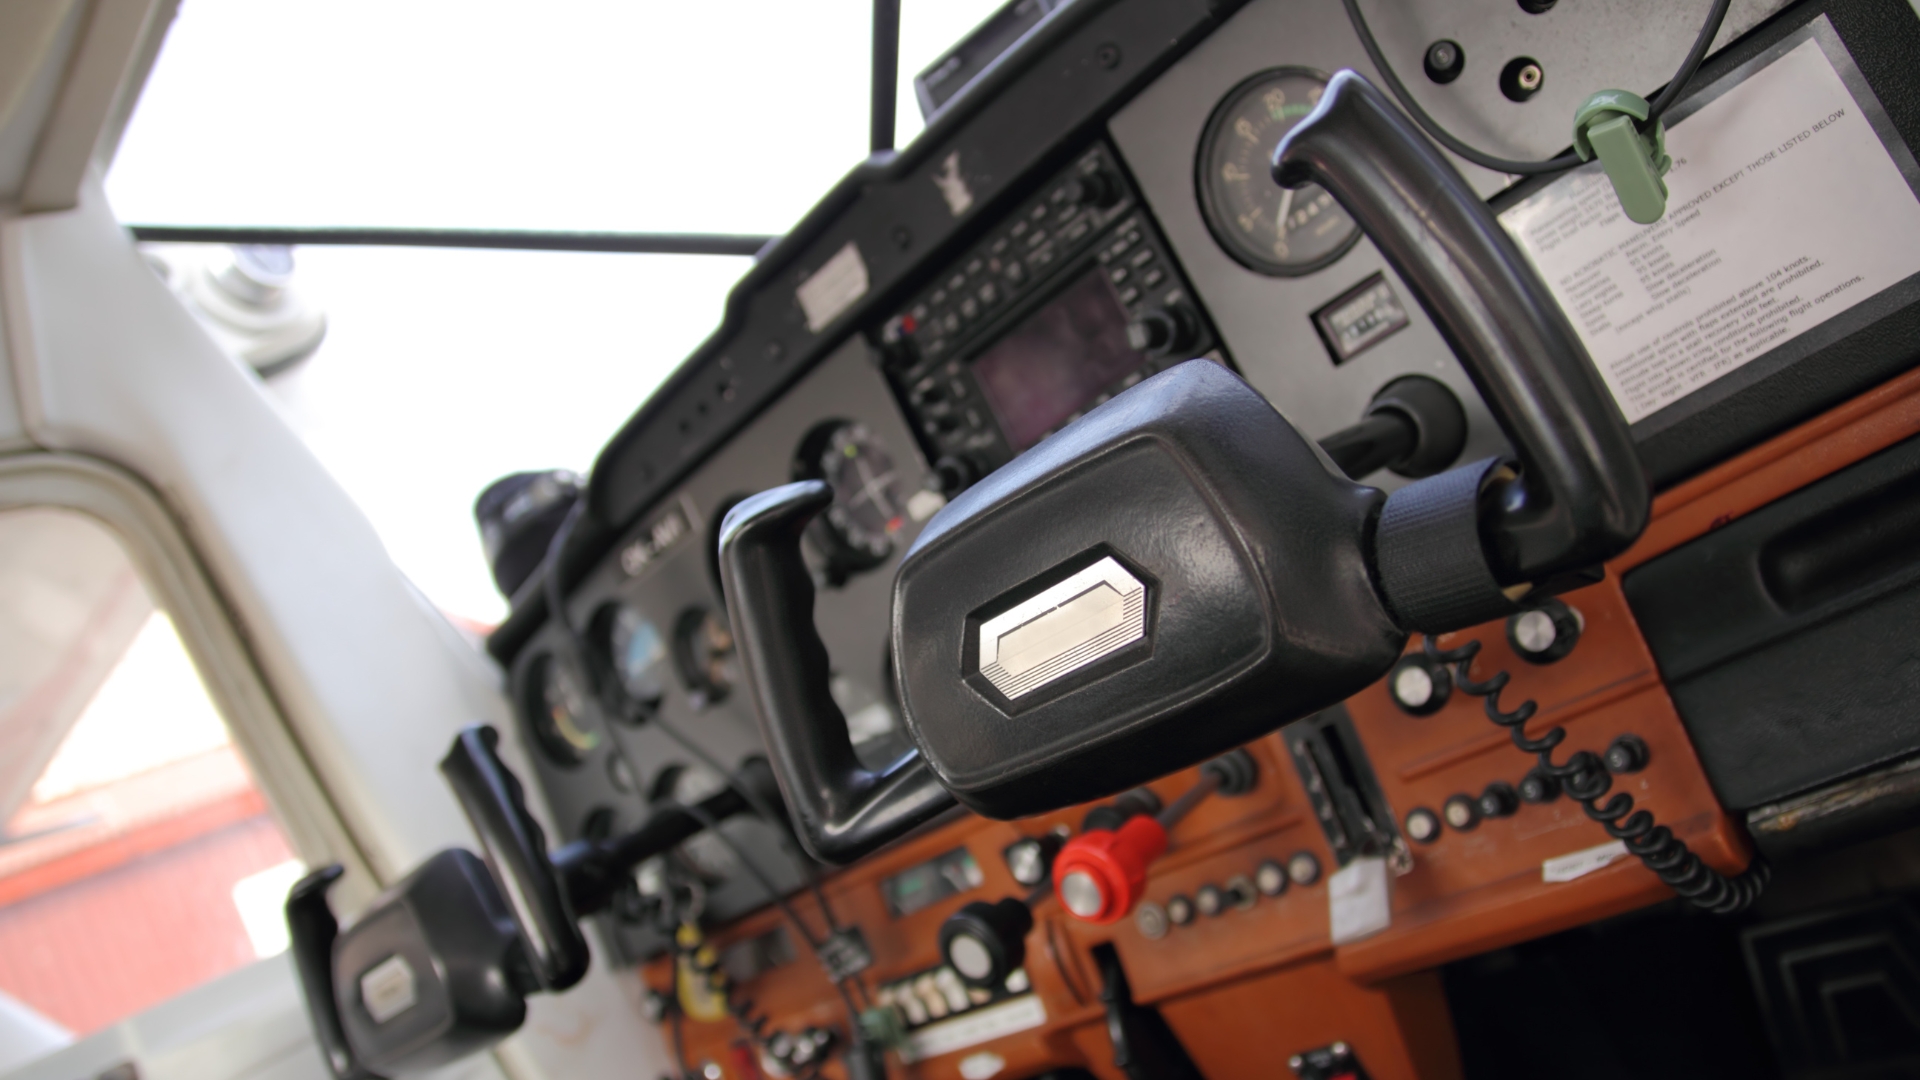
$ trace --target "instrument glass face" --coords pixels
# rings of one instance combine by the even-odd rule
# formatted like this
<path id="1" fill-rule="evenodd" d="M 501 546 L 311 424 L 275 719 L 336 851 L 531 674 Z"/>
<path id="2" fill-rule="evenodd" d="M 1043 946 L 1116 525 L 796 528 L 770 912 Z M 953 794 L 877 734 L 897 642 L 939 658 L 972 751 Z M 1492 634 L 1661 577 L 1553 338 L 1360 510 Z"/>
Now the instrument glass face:
<path id="1" fill-rule="evenodd" d="M 540 664 L 534 676 L 536 690 L 528 709 L 538 744 L 550 760 L 562 766 L 577 765 L 600 744 L 601 734 L 589 718 L 583 694 L 576 678 L 565 665 L 550 658 Z"/>
<path id="2" fill-rule="evenodd" d="M 1221 247 L 1241 265 L 1270 276 L 1297 276 L 1328 266 L 1352 247 L 1361 230 L 1331 195 L 1315 184 L 1289 191 L 1271 179 L 1272 158 L 1285 134 L 1314 110 L 1326 86 L 1327 77 L 1306 68 L 1286 67 L 1259 73 L 1232 90 L 1217 106 L 1204 131 L 1196 164 L 1196 182 L 1206 225 Z"/>
<path id="3" fill-rule="evenodd" d="M 838 424 L 827 432 L 815 465 L 818 477 L 828 483 L 833 491 L 833 503 L 822 516 L 836 543 L 861 561 L 877 565 L 893 551 L 893 537 L 905 523 L 905 501 L 896 464 L 880 438 L 858 421 Z"/>
<path id="4" fill-rule="evenodd" d="M 665 696 L 670 659 L 667 641 L 656 625 L 632 606 L 622 605 L 615 612 L 610 635 L 611 652 L 617 674 L 628 693 L 635 701 L 649 706 L 656 705 Z"/>

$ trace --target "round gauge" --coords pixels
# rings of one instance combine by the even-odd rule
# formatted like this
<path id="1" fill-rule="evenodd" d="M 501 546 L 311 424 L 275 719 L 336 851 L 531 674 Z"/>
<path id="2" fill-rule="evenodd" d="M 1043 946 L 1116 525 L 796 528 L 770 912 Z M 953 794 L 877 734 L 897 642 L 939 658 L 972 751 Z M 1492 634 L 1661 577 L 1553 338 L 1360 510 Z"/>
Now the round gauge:
<path id="1" fill-rule="evenodd" d="M 853 572 L 878 566 L 892 554 L 894 536 L 905 523 L 905 498 L 896 465 L 882 441 L 861 422 L 834 420 L 818 424 L 802 441 L 793 467 L 794 478 L 824 480 L 833 490 L 833 501 L 811 531 L 827 559 L 829 583 L 840 585 Z"/>
<path id="2" fill-rule="evenodd" d="M 575 677 L 565 666 L 549 658 L 542 658 L 531 673 L 529 698 L 526 711 L 538 745 L 553 764 L 570 767 L 577 765 L 599 745 L 601 736 L 588 718 L 584 696 Z"/>
<path id="3" fill-rule="evenodd" d="M 665 693 L 669 657 L 666 639 L 656 626 L 636 609 L 623 604 L 614 611 L 608 638 L 614 669 L 623 686 L 634 701 L 650 709 L 658 705 Z"/>
<path id="4" fill-rule="evenodd" d="M 728 695 L 734 680 L 734 641 L 729 628 L 715 612 L 696 605 L 683 611 L 675 623 L 673 646 L 674 663 L 689 692 L 692 706 L 698 710 L 722 700 Z"/>
<path id="5" fill-rule="evenodd" d="M 1232 89 L 1215 109 L 1205 128 L 1196 165 L 1196 181 L 1205 222 L 1220 246 L 1238 262 L 1260 273 L 1276 276 L 1298 276 L 1329 265 L 1352 247 L 1361 234 L 1357 225 L 1331 195 L 1315 184 L 1289 191 L 1275 183 L 1271 175 L 1272 159 L 1284 135 L 1315 109 L 1326 86 L 1326 76 L 1304 68 L 1284 67 L 1261 72 Z"/>

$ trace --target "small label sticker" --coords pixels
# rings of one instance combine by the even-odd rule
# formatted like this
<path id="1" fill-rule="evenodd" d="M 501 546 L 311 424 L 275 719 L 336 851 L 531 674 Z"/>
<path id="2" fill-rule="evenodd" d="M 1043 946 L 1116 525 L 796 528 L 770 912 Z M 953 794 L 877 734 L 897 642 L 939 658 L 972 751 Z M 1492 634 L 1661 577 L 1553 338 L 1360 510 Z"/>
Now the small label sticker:
<path id="1" fill-rule="evenodd" d="M 618 560 L 623 571 L 630 578 L 639 576 L 652 567 L 681 540 L 693 532 L 691 517 L 685 505 L 671 507 L 642 529 L 639 536 L 621 550 Z"/>
<path id="2" fill-rule="evenodd" d="M 1047 1020 L 1044 1006 L 1036 995 L 1028 994 L 999 1004 L 935 1024 L 912 1034 L 901 1052 L 902 1061 L 910 1063 L 968 1048 L 991 1040 L 1043 1025 Z"/>
<path id="3" fill-rule="evenodd" d="M 365 972 L 359 980 L 362 1000 L 369 1014 L 376 1023 L 383 1024 L 417 1004 L 416 975 L 402 955 L 395 954 Z"/>
<path id="4" fill-rule="evenodd" d="M 1007 1061 L 1000 1055 L 988 1051 L 969 1055 L 960 1062 L 959 1071 L 964 1080 L 988 1080 L 1005 1069 Z"/>
<path id="5" fill-rule="evenodd" d="M 1389 869 L 1385 858 L 1365 857 L 1355 859 L 1327 879 L 1332 944 L 1339 945 L 1369 937 L 1388 928 L 1391 922 L 1389 887 Z"/>
<path id="6" fill-rule="evenodd" d="M 946 505 L 947 499 L 939 492 L 923 489 L 908 497 L 906 507 L 909 517 L 916 523 L 923 522 L 931 517 Z"/>
<path id="7" fill-rule="evenodd" d="M 1597 871 L 1628 854 L 1624 841 L 1615 841 L 1547 860 L 1542 863 L 1542 878 L 1545 883 L 1562 883 L 1572 881 Z"/>
<path id="8" fill-rule="evenodd" d="M 941 163 L 941 170 L 933 175 L 932 179 L 949 208 L 951 215 L 957 218 L 970 209 L 974 201 L 970 188 L 961 172 L 960 155 L 957 150 L 948 154 Z"/>
<path id="9" fill-rule="evenodd" d="M 809 330 L 818 333 L 867 292 L 870 284 L 868 270 L 856 244 L 849 240 L 841 249 L 798 286 L 795 296 L 805 315 Z"/>

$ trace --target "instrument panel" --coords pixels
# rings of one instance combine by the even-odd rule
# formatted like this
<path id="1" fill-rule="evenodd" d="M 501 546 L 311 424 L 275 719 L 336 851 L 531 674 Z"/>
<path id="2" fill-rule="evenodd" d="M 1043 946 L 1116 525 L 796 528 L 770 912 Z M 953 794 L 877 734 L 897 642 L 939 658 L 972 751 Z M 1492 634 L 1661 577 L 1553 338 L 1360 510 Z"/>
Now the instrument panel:
<path id="1" fill-rule="evenodd" d="M 1418 299 L 1327 193 L 1274 186 L 1264 164 L 1336 68 L 1377 76 L 1338 1 L 1257 0 L 1196 15 L 1174 5 L 1081 0 L 1047 16 L 1018 49 L 1035 57 L 960 95 L 914 151 L 768 254 L 730 305 L 729 323 L 610 447 L 596 471 L 593 510 L 608 520 L 589 569 L 568 584 L 569 618 L 639 710 L 614 716 L 590 692 L 566 635 L 539 611 L 518 611 L 489 646 L 507 667 L 561 841 L 633 829 L 658 801 L 697 802 L 763 747 L 733 647 L 714 552 L 719 522 L 740 498 L 796 479 L 824 480 L 834 501 L 805 535 L 819 629 L 861 764 L 877 770 L 907 751 L 886 654 L 892 568 L 946 501 L 1102 402 L 1181 360 L 1200 356 L 1236 371 L 1311 439 L 1356 425 L 1394 380 L 1419 374 L 1451 391 L 1466 422 L 1455 463 L 1501 454 L 1506 441 Z M 1417 640 L 1400 668 L 1345 704 L 1250 745 L 1259 780 L 1246 794 L 1209 796 L 1180 822 L 1126 919 L 1104 926 L 1073 917 L 1041 885 L 1034 861 L 1121 800 L 1010 823 L 952 813 L 881 854 L 839 871 L 806 863 L 782 830 L 746 814 L 720 826 L 735 847 L 700 836 L 645 866 L 599 926 L 606 954 L 641 971 L 677 1025 L 688 1067 L 709 1077 L 837 1074 L 850 1011 L 798 935 L 854 926 L 869 957 L 850 1004 L 895 1017 L 895 1061 L 916 1076 L 1148 1076 L 1117 1061 L 1113 1032 L 1169 1030 L 1203 1076 L 1269 1076 L 1358 1052 L 1357 1076 L 1460 1076 L 1443 966 L 1658 903 L 1674 893 L 1552 783 Z M 1793 401 L 1763 387 L 1686 420 L 1722 449 L 1668 453 L 1650 428 L 1633 428 L 1661 494 L 1648 537 L 1589 584 L 1508 621 L 1440 638 L 1439 650 L 1479 642 L 1475 673 L 1508 672 L 1511 698 L 1538 703 L 1525 735 L 1563 728 L 1568 745 L 1604 758 L 1611 781 L 1714 869 L 1739 872 L 1764 829 L 1715 794 L 1723 771 L 1669 691 L 1668 656 L 1629 573 L 1920 431 L 1910 363 L 1872 354 Z M 1644 55 L 1688 35 L 1665 4 L 1527 16 L 1506 3 L 1459 14 L 1409 0 L 1366 4 L 1387 55 L 1411 82 L 1432 40 L 1465 50 L 1464 75 L 1415 87 L 1442 123 L 1504 153 L 1544 155 L 1565 141 L 1541 114 L 1599 75 L 1566 41 L 1608 41 L 1637 87 L 1659 85 Z M 1904 137 L 1920 138 L 1920 119 L 1889 95 L 1887 53 L 1920 36 L 1898 3 L 1849 17 L 1830 4 L 1737 3 L 1721 44 L 1762 27 L 1705 69 L 1717 76 L 1824 18 L 1869 69 Z M 1032 897 L 1024 962 L 991 988 L 967 985 L 940 950 L 941 924 L 970 903 Z M 1060 126 L 1017 154 L 981 143 L 1065 69 L 1100 89 L 1060 93 Z M 753 1014 L 688 1007 L 682 924 L 697 926 Z M 1490 57 L 1537 57 L 1548 81 L 1524 101 L 1499 96 Z M 1501 210 L 1542 188 L 1467 165 L 1462 171 Z M 794 927 L 738 863 L 762 865 L 811 929 Z M 1169 806 L 1200 781 L 1193 769 L 1152 782 L 1141 797 Z M 815 287 L 831 273 L 853 297 L 829 312 Z M 1912 320 L 1916 306 L 1894 295 L 1873 317 Z M 1867 26 L 1895 26 L 1896 45 L 1867 45 Z M 1815 357 L 1854 355 L 1836 331 Z M 1408 479 L 1384 468 L 1364 479 L 1389 490 Z"/>

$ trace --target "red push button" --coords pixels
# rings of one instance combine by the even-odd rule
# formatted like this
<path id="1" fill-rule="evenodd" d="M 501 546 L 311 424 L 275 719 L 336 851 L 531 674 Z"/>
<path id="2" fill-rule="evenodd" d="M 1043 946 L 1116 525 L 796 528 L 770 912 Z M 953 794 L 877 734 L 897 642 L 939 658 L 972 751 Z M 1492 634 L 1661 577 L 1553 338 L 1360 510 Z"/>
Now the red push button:
<path id="1" fill-rule="evenodd" d="M 1149 814 L 1131 818 L 1117 830 L 1091 830 L 1073 838 L 1063 847 L 1052 866 L 1057 896 L 1065 909 L 1076 917 L 1094 924 L 1109 924 L 1126 917 L 1143 896 L 1148 866 L 1168 849 L 1168 833 L 1161 823 Z"/>

